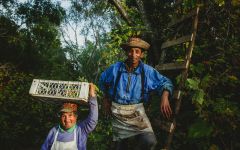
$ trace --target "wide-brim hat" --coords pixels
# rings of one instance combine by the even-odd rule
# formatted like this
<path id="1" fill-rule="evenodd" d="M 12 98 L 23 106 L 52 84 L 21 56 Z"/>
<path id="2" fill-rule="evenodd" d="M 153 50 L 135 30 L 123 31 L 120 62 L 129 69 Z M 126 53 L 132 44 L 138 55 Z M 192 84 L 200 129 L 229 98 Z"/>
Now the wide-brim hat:
<path id="1" fill-rule="evenodd" d="M 140 48 L 144 50 L 148 50 L 150 46 L 150 44 L 143 40 L 139 38 L 129 38 L 128 42 L 121 45 L 121 47 L 123 50 L 127 50 L 127 48 L 131 47 L 135 47 Z"/>
<path id="2" fill-rule="evenodd" d="M 61 108 L 60 111 L 61 112 L 77 112 L 77 104 L 73 103 L 64 103 Z"/>

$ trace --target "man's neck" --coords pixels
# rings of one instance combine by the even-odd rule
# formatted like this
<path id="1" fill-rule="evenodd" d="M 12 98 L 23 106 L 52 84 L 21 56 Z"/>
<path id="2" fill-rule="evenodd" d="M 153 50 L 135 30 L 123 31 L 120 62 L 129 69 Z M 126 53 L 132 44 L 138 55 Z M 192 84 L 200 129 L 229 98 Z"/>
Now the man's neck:
<path id="1" fill-rule="evenodd" d="M 128 72 L 133 72 L 134 69 L 138 67 L 139 63 L 135 64 L 130 63 L 126 61 L 126 68 Z"/>

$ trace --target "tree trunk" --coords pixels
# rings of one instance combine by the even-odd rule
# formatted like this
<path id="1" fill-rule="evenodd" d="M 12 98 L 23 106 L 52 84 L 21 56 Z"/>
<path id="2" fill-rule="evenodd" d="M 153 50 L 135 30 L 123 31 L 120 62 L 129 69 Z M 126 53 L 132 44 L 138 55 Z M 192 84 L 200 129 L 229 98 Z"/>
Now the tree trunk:
<path id="1" fill-rule="evenodd" d="M 158 57 L 160 57 L 158 52 L 158 48 L 155 38 L 156 40 L 156 37 L 154 33 L 158 33 L 152 28 L 150 21 L 147 19 L 146 12 L 144 6 L 144 2 L 141 0 L 136 0 L 137 5 L 143 21 L 146 27 L 150 34 L 149 39 L 150 37 L 150 41 L 152 52 L 151 50 L 148 54 L 148 63 L 154 66 L 155 65 L 157 64 Z"/>

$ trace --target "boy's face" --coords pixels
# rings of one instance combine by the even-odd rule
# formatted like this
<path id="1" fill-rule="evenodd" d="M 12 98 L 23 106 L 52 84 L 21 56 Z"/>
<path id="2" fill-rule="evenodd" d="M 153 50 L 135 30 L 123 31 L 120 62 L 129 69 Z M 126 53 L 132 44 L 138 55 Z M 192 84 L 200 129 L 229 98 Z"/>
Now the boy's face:
<path id="1" fill-rule="evenodd" d="M 61 115 L 61 121 L 60 119 L 62 127 L 66 130 L 69 129 L 75 125 L 77 120 L 77 115 L 73 112 L 63 112 Z"/>

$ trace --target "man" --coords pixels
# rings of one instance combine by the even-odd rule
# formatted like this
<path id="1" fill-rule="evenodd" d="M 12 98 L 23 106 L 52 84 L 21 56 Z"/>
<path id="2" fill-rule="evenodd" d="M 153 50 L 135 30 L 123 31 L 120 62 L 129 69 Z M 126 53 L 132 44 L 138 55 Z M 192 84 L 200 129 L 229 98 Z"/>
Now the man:
<path id="1" fill-rule="evenodd" d="M 49 133 L 44 143 L 41 148 L 41 150 L 86 150 L 86 146 L 87 138 L 88 134 L 94 129 L 97 123 L 98 117 L 98 106 L 95 93 L 95 86 L 92 84 L 90 84 L 89 97 L 90 112 L 88 116 L 84 121 L 77 123 L 77 104 L 73 103 L 64 103 L 61 108 L 60 113 L 60 124 L 57 126 L 52 128 Z"/>
<path id="2" fill-rule="evenodd" d="M 157 142 L 150 123 L 148 118 L 145 113 L 143 102 L 147 102 L 150 91 L 157 91 L 161 98 L 160 107 L 161 111 L 165 117 L 169 118 L 172 113 L 168 98 L 172 93 L 173 86 L 170 80 L 158 73 L 155 69 L 148 65 L 144 64 L 141 60 L 144 55 L 144 51 L 148 50 L 150 46 L 147 42 L 139 38 L 130 38 L 128 43 L 122 45 L 122 49 L 125 51 L 127 58 L 124 62 L 118 62 L 112 65 L 102 73 L 100 79 L 99 83 L 101 90 L 105 93 L 104 104 L 104 108 L 107 113 L 111 113 L 113 117 L 112 121 L 113 131 L 113 141 L 117 141 L 116 149 L 126 149 L 126 142 L 134 137 L 138 145 L 133 145 L 137 149 L 149 150 L 154 148 Z"/>

